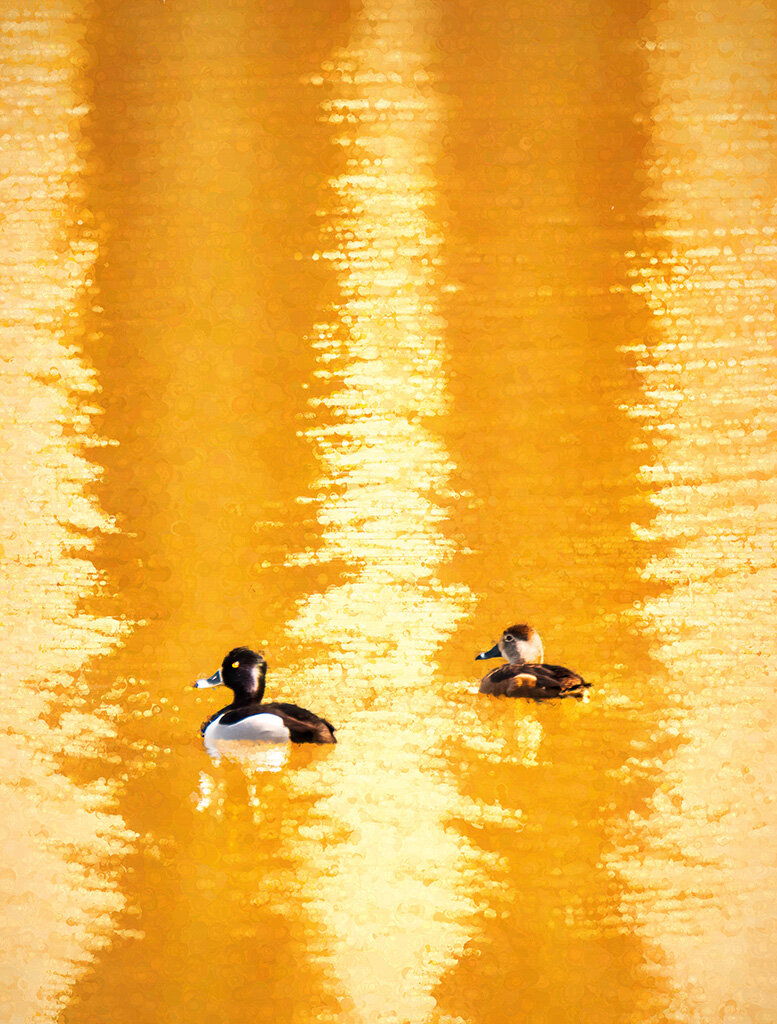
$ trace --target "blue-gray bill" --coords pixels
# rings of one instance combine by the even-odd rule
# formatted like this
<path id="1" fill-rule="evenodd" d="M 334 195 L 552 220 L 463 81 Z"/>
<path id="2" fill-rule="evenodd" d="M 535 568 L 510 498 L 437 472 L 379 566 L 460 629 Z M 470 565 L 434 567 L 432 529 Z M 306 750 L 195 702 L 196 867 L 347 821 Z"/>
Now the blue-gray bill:
<path id="1" fill-rule="evenodd" d="M 195 681 L 192 688 L 208 688 L 223 685 L 221 669 L 218 669 L 213 675 L 207 678 L 202 678 Z"/>
<path id="2" fill-rule="evenodd" d="M 484 660 L 503 656 L 497 643 L 493 648 L 476 656 L 475 660 Z"/>

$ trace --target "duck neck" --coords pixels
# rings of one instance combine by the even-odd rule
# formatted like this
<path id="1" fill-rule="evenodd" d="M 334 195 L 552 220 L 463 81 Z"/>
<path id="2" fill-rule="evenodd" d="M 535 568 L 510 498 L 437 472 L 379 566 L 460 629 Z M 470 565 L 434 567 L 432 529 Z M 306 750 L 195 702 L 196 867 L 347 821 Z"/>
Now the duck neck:
<path id="1" fill-rule="evenodd" d="M 233 705 L 240 706 L 263 701 L 265 686 L 266 664 L 261 664 L 248 671 L 241 671 L 240 678 L 236 681 L 238 685 L 233 690 L 234 696 Z"/>
<path id="2" fill-rule="evenodd" d="M 544 652 L 542 642 L 539 634 L 534 633 L 527 645 L 527 655 L 526 659 L 528 663 L 542 663 L 544 658 Z"/>
<path id="3" fill-rule="evenodd" d="M 542 663 L 544 655 L 542 641 L 536 632 L 525 641 L 519 641 L 516 645 L 516 660 L 520 663 L 528 664 L 535 663 Z"/>

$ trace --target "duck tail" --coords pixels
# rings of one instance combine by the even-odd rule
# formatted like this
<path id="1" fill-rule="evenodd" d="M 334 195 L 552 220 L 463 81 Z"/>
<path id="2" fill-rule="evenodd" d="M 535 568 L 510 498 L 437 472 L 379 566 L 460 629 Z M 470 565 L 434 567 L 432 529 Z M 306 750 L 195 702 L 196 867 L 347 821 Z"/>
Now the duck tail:
<path id="1" fill-rule="evenodd" d="M 316 731 L 317 742 L 324 744 L 333 744 L 337 743 L 335 735 L 335 729 L 327 720 L 321 720 L 318 728 Z"/>

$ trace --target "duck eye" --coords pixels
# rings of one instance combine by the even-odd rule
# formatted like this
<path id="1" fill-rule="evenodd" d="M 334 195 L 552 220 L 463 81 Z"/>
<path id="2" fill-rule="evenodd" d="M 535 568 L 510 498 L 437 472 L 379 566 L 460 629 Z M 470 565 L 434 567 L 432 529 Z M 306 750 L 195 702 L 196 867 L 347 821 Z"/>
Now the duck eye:
<path id="1" fill-rule="evenodd" d="M 232 669 L 233 668 L 237 668 L 240 664 L 239 661 L 236 661 L 231 664 Z"/>
<path id="2" fill-rule="evenodd" d="M 504 636 L 504 640 L 509 642 L 513 642 L 515 638 L 510 634 L 507 634 Z"/>

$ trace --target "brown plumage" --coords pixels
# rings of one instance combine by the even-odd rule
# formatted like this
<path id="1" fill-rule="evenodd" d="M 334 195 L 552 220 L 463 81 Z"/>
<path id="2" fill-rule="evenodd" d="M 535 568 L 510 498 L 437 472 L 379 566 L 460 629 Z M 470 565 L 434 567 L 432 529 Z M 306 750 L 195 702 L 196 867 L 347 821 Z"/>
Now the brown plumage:
<path id="1" fill-rule="evenodd" d="M 536 699 L 549 699 L 567 697 L 581 697 L 590 685 L 580 675 L 565 667 L 542 662 L 543 648 L 541 639 L 537 631 L 527 624 L 516 624 L 505 630 L 499 642 L 490 650 L 478 655 L 476 660 L 498 657 L 506 658 L 507 663 L 497 667 L 483 677 L 479 687 L 479 692 L 492 695 Z"/>

